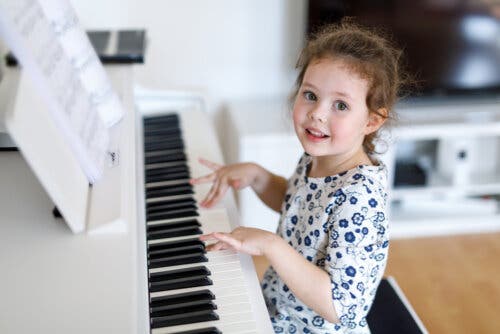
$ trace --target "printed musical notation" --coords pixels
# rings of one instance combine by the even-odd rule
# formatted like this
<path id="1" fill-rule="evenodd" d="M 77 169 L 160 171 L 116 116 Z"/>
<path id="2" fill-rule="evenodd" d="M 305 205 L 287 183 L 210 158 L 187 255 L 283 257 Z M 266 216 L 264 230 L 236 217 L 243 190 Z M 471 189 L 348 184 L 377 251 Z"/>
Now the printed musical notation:
<path id="1" fill-rule="evenodd" d="M 22 66 L 24 71 L 28 71 L 30 76 L 49 106 L 54 122 L 67 139 L 90 183 L 94 183 L 101 176 L 108 149 L 109 139 L 108 128 L 119 122 L 123 115 L 123 111 L 119 98 L 113 90 L 101 63 L 68 0 L 0 0 L 0 34 L 11 49 Z"/>

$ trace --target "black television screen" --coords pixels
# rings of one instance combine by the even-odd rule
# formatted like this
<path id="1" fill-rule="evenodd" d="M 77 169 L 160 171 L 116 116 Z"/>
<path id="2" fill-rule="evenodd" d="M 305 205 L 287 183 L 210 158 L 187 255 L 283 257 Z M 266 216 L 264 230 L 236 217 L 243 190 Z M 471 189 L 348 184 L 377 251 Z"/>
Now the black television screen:
<path id="1" fill-rule="evenodd" d="M 354 21 L 366 26 L 380 28 L 388 33 L 403 51 L 407 71 L 417 83 L 417 88 L 410 93 L 415 96 L 450 95 L 469 95 L 500 94 L 500 0 L 420 0 L 414 1 L 398 0 L 309 0 L 307 30 L 310 34 L 326 23 L 338 22 L 345 16 L 353 17 Z"/>

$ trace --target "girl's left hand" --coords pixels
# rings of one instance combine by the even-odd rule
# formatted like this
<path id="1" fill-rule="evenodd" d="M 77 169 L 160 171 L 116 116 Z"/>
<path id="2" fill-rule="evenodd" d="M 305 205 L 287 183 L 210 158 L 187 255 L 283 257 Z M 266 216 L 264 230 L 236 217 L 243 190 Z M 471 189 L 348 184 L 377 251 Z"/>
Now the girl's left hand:
<path id="1" fill-rule="evenodd" d="M 204 241 L 213 240 L 217 240 L 217 242 L 206 247 L 208 251 L 216 250 L 231 249 L 251 255 L 265 255 L 275 236 L 275 234 L 261 229 L 244 227 L 238 227 L 230 233 L 216 232 L 200 236 L 200 240 Z"/>

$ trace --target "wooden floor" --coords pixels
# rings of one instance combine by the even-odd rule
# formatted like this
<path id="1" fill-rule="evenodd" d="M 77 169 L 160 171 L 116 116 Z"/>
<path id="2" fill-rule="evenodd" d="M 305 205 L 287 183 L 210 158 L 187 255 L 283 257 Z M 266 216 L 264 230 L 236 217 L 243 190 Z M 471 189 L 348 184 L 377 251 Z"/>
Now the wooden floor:
<path id="1" fill-rule="evenodd" d="M 433 334 L 449 333 L 456 334 L 493 334 L 500 333 L 500 233 L 444 237 L 391 240 L 388 264 L 385 275 L 393 276 L 429 332 Z M 260 279 L 268 264 L 265 259 L 257 257 L 254 260 Z"/>

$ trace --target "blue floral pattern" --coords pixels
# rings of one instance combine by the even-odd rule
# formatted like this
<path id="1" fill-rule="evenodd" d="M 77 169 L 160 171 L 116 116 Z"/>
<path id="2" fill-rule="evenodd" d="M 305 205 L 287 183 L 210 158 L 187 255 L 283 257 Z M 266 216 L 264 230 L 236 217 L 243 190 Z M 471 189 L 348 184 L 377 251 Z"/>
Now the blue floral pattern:
<path id="1" fill-rule="evenodd" d="M 301 158 L 294 174 L 289 180 L 277 233 L 309 261 L 322 268 L 329 274 L 331 281 L 331 299 L 340 321 L 335 324 L 328 322 L 294 296 L 272 267 L 265 271 L 262 288 L 273 326 L 276 333 L 316 333 L 320 334 L 333 333 L 370 333 L 366 320 L 366 316 L 371 306 L 386 265 L 389 241 L 388 222 L 385 213 L 387 198 L 387 171 L 383 164 L 376 166 L 361 165 L 337 175 L 320 178 L 307 177 L 307 168 L 312 158 L 305 153 Z"/>

